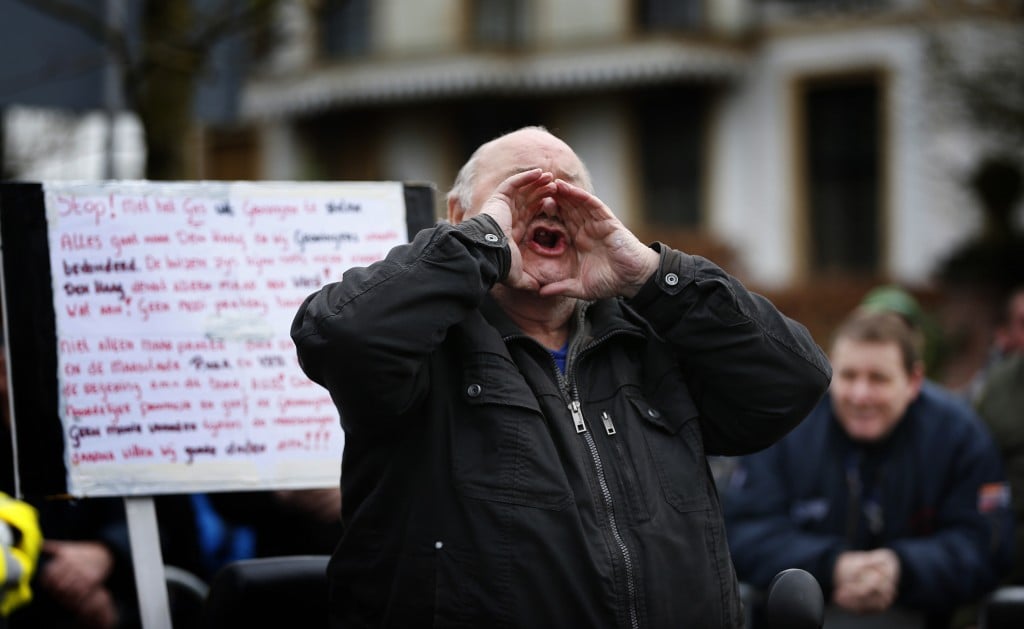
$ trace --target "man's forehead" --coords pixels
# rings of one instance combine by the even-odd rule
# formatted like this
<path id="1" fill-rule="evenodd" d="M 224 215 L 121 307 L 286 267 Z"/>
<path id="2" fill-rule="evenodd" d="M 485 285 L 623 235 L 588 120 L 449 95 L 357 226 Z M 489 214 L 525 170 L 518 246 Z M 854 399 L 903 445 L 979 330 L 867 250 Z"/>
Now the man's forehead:
<path id="1" fill-rule="evenodd" d="M 546 168 L 546 165 L 536 164 L 519 164 L 507 168 L 500 172 L 499 182 L 519 173 L 538 168 Z M 558 178 L 577 184 L 582 181 L 582 177 L 578 168 L 569 169 L 564 165 L 559 165 L 559 169 L 552 173 Z"/>
<path id="2" fill-rule="evenodd" d="M 832 355 L 833 361 L 844 358 L 861 357 L 870 357 L 885 360 L 894 359 L 898 365 L 901 358 L 901 347 L 894 341 L 886 341 L 864 340 L 841 337 L 833 344 Z"/>
<path id="3" fill-rule="evenodd" d="M 579 159 L 571 148 L 563 141 L 549 133 L 533 130 L 526 130 L 509 134 L 493 141 L 484 147 L 484 155 L 485 159 L 503 163 L 508 176 L 537 167 L 543 167 L 555 160 L 561 168 L 575 173 L 580 170 Z"/>

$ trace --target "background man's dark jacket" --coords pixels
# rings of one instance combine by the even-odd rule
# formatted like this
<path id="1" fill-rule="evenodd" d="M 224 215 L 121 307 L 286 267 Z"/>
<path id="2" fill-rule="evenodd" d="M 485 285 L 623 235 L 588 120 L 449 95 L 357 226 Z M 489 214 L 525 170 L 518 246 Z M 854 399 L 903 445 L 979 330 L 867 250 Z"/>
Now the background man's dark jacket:
<path id="1" fill-rule="evenodd" d="M 768 450 L 743 458 L 733 474 L 733 488 L 725 492 L 729 540 L 740 579 L 765 588 L 777 569 L 799 567 L 815 575 L 829 596 L 835 560 L 840 552 L 886 547 L 896 551 L 902 565 L 897 604 L 936 616 L 946 616 L 956 605 L 968 602 L 994 587 L 1010 556 L 1008 497 L 1000 457 L 987 430 L 963 400 L 927 381 L 918 397 L 907 409 L 903 418 L 885 441 L 864 448 L 848 438 L 837 421 L 827 396 L 801 425 Z M 856 464 L 862 488 L 857 530 L 849 535 L 850 497 L 848 474 Z M 864 504 L 875 502 L 881 530 L 871 534 Z"/>

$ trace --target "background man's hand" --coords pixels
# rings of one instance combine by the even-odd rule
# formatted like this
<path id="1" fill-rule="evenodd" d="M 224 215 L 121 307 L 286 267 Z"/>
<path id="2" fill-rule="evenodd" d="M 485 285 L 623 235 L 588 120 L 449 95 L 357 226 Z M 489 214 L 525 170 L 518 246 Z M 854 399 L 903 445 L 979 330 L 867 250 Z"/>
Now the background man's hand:
<path id="1" fill-rule="evenodd" d="M 43 552 L 50 556 L 50 560 L 44 564 L 40 574 L 40 584 L 59 602 L 74 613 L 86 627 L 106 628 L 116 626 L 117 612 L 113 600 L 104 584 L 113 567 L 114 559 L 109 549 L 99 542 L 47 540 L 43 545 Z"/>
<path id="2" fill-rule="evenodd" d="M 897 595 L 900 572 L 899 560 L 895 553 L 888 549 L 878 549 L 871 551 L 854 551 L 842 553 L 836 561 L 833 578 L 834 583 L 833 602 L 838 606 L 857 613 L 879 612 L 888 609 L 895 601 Z"/>

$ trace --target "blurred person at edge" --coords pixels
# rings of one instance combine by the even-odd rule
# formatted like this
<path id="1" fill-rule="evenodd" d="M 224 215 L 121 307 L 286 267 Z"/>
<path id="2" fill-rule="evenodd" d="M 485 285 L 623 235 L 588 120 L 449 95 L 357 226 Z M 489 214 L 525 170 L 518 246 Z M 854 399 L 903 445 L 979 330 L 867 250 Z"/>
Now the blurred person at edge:
<path id="1" fill-rule="evenodd" d="M 1024 354 L 1024 286 L 1019 286 L 1010 291 L 999 314 L 988 355 L 985 362 L 967 385 L 966 394 L 973 401 L 977 402 L 979 396 L 984 389 L 988 378 L 993 369 L 1006 359 L 1015 355 Z"/>
<path id="2" fill-rule="evenodd" d="M 481 146 L 462 168 L 448 197 L 448 221 L 426 229 L 370 267 L 352 269 L 305 300 L 291 328 L 302 367 L 310 377 L 330 390 L 346 433 L 341 477 L 343 537 L 328 567 L 334 627 L 426 626 L 581 627 L 741 627 L 743 615 L 714 484 L 704 455 L 756 452 L 792 429 L 825 392 L 831 374 L 827 359 L 806 330 L 711 262 L 659 244 L 644 246 L 592 192 L 586 168 L 570 146 L 541 127 L 514 131 Z"/>
<path id="3" fill-rule="evenodd" d="M 1011 505 L 1014 516 L 1014 552 L 1011 570 L 1004 580 L 1007 585 L 1024 585 L 1024 285 L 1011 291 L 1005 302 L 1000 319 L 997 324 L 988 363 L 979 372 L 969 385 L 968 392 L 978 413 L 992 433 L 1003 460 L 1010 486 Z"/>
<path id="4" fill-rule="evenodd" d="M 141 627 L 138 611 L 126 521 L 122 501 L 116 498 L 92 498 L 83 500 L 29 500 L 39 511 L 39 518 L 44 538 L 36 577 L 31 584 L 33 595 L 31 603 L 14 611 L 9 618 L 10 627 L 27 629 L 41 627 L 56 629 L 69 628 L 123 629 Z"/>
<path id="5" fill-rule="evenodd" d="M 206 516 L 219 518 L 222 522 L 217 528 L 227 528 L 227 533 L 234 539 L 224 540 L 233 546 L 234 556 L 224 554 L 227 549 L 222 547 L 218 552 L 210 552 L 203 538 L 204 560 L 207 578 L 211 578 L 218 570 L 231 561 L 237 559 L 300 555 L 331 554 L 342 534 L 340 518 L 341 506 L 340 488 L 334 487 L 318 489 L 230 492 L 225 492 L 203 495 L 208 504 L 203 510 L 212 510 Z M 209 532 L 201 530 L 200 537 L 205 538 Z"/>
<path id="6" fill-rule="evenodd" d="M 995 341 L 997 349 L 1001 351 L 1003 355 L 1018 354 L 1024 353 L 1024 286 L 1019 286 L 1012 291 L 1007 300 L 1002 320 L 997 327 Z"/>
<path id="7" fill-rule="evenodd" d="M 1002 455 L 1011 487 L 1011 500 L 1015 517 L 1015 550 L 1013 567 L 1006 583 L 1024 586 L 1024 286 L 1015 291 L 1007 303 L 1006 318 L 997 332 L 996 345 L 1006 356 L 986 369 L 984 376 L 977 385 L 974 401 L 976 409 L 991 431 Z"/>
<path id="8" fill-rule="evenodd" d="M 834 375 L 829 394 L 800 426 L 769 449 L 740 459 L 724 498 L 729 541 L 740 580 L 763 589 L 777 571 L 794 566 L 810 572 L 820 581 L 829 603 L 825 626 L 833 629 L 848 627 L 948 627 L 959 607 L 976 602 L 995 587 L 1007 567 L 1011 543 L 1007 485 L 998 453 L 989 433 L 963 399 L 926 380 L 912 329 L 896 313 L 859 308 L 837 328 L 830 354 Z"/>
<path id="9" fill-rule="evenodd" d="M 29 496 L 23 500 L 37 511 L 37 522 L 42 536 L 34 573 L 30 582 L 31 598 L 11 610 L 6 620 L 10 629 L 135 629 L 140 623 L 123 501 L 118 498 L 94 498 L 86 500 L 65 500 Z M 0 411 L 3 437 L 0 441 L 0 459 L 3 469 L 3 492 L 14 495 L 12 448 L 7 383 L 6 355 L 0 343 Z"/>
<path id="10" fill-rule="evenodd" d="M 29 603 L 32 597 L 30 581 L 35 572 L 42 539 L 36 510 L 26 502 L 15 499 L 5 493 L 0 492 L 0 578 L 0 628 L 5 629 L 9 626 L 5 618 L 14 610 Z"/>

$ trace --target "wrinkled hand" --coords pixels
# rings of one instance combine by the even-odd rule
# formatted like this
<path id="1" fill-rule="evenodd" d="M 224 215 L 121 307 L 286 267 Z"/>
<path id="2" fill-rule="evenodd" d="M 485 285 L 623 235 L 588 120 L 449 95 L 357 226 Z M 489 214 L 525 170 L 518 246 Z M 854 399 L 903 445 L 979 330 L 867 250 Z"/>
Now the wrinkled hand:
<path id="1" fill-rule="evenodd" d="M 504 232 L 511 252 L 511 263 L 509 272 L 504 283 L 513 288 L 536 291 L 540 286 L 535 279 L 523 273 L 521 253 L 518 244 L 524 237 L 529 220 L 543 207 L 553 206 L 554 202 L 551 197 L 555 190 L 552 174 L 537 168 L 512 175 L 501 183 L 494 192 L 481 206 L 480 211 L 466 212 L 465 219 L 477 214 L 488 214 L 497 222 Z"/>
<path id="2" fill-rule="evenodd" d="M 857 613 L 879 612 L 888 609 L 894 602 L 897 596 L 900 573 L 900 564 L 897 555 L 889 549 L 878 549 L 871 551 L 854 551 L 842 553 L 836 561 L 833 578 L 834 582 L 833 601 L 838 606 Z"/>
<path id="3" fill-rule="evenodd" d="M 116 623 L 117 613 L 112 599 L 104 584 L 113 567 L 114 560 L 110 551 L 102 543 L 85 541 L 81 542 L 48 540 L 43 543 L 43 552 L 49 555 L 50 559 L 43 567 L 39 575 L 40 585 L 48 591 L 54 599 L 75 613 L 87 627 L 111 627 Z"/>
<path id="4" fill-rule="evenodd" d="M 657 269 L 659 262 L 659 255 L 636 238 L 599 198 L 583 189 L 561 180 L 557 179 L 555 197 L 560 213 L 579 256 L 579 271 L 577 276 L 544 286 L 540 291 L 542 295 L 562 295 L 585 299 L 596 299 L 623 296 L 632 297 Z"/>
<path id="5" fill-rule="evenodd" d="M 113 568 L 113 555 L 102 543 L 85 541 L 84 542 L 48 540 L 43 543 L 43 551 L 51 556 L 40 576 L 46 585 L 60 591 L 70 592 L 87 590 L 103 584 Z"/>

